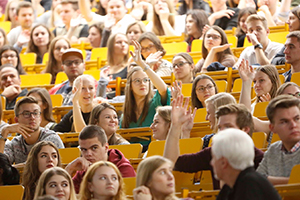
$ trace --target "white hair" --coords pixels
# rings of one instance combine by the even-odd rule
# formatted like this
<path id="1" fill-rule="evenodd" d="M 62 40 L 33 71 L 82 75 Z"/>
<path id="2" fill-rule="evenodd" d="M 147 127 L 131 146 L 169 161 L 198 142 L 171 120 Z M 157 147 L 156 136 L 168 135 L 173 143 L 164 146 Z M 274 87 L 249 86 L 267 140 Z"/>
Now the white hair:
<path id="1" fill-rule="evenodd" d="M 239 170 L 243 170 L 249 167 L 254 165 L 254 158 L 255 154 L 254 149 L 254 144 L 252 138 L 248 134 L 241 130 L 237 129 L 230 128 L 219 132 L 213 138 L 212 148 L 212 152 L 217 160 L 223 157 L 227 159 L 230 165 L 235 169 Z"/>

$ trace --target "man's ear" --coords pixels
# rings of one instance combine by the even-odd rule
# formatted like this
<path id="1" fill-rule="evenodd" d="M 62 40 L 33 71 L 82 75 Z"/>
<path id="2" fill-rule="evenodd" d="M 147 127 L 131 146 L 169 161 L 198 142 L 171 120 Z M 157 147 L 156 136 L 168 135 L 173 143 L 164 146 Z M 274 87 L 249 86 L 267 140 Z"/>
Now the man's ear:
<path id="1" fill-rule="evenodd" d="M 109 144 L 107 143 L 105 143 L 104 147 L 105 145 L 105 152 L 107 153 L 109 148 Z"/>
<path id="2" fill-rule="evenodd" d="M 245 132 L 249 135 L 250 129 L 251 128 L 247 126 L 241 129 L 241 130 Z"/>
<path id="3" fill-rule="evenodd" d="M 269 35 L 270 31 L 270 29 L 268 27 L 266 30 L 268 35 Z"/>
<path id="4" fill-rule="evenodd" d="M 15 122 L 18 123 L 18 117 L 14 117 Z"/>
<path id="5" fill-rule="evenodd" d="M 18 21 L 18 16 L 16 15 L 14 16 L 16 21 Z"/>
<path id="6" fill-rule="evenodd" d="M 270 121 L 269 128 L 271 131 L 272 132 L 274 132 L 274 126 Z"/>
<path id="7" fill-rule="evenodd" d="M 64 69 L 64 65 L 61 66 L 62 70 L 62 71 L 66 71 Z"/>
<path id="8" fill-rule="evenodd" d="M 229 166 L 228 160 L 224 157 L 220 158 L 222 159 L 221 162 L 222 168 L 225 169 Z"/>

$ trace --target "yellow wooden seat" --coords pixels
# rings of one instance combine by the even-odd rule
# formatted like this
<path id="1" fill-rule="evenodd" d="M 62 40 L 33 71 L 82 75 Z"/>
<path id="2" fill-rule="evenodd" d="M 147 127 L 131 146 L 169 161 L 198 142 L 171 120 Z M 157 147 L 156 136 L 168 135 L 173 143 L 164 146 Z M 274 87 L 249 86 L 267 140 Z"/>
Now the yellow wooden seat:
<path id="1" fill-rule="evenodd" d="M 293 166 L 290 176 L 288 184 L 289 182 L 289 184 L 300 183 L 300 164 Z"/>
<path id="2" fill-rule="evenodd" d="M 31 65 L 27 65 L 23 66 L 23 68 L 27 73 L 28 74 L 40 74 L 46 67 L 46 65 L 44 64 L 35 64 Z"/>
<path id="3" fill-rule="evenodd" d="M 283 32 L 289 31 L 289 29 L 288 24 L 284 24 L 286 25 L 282 25 L 276 26 L 268 27 L 270 31 L 270 33 Z"/>
<path id="4" fill-rule="evenodd" d="M 182 93 L 184 97 L 191 97 L 192 89 L 192 85 L 194 84 L 190 83 L 185 83 L 183 84 L 182 85 Z"/>
<path id="5" fill-rule="evenodd" d="M 172 71 L 171 76 L 162 76 L 161 78 L 167 85 L 171 85 L 175 80 L 175 77 L 173 72 Z"/>
<path id="6" fill-rule="evenodd" d="M 175 180 L 175 191 L 180 193 L 183 188 L 188 188 L 190 190 L 198 190 L 200 189 L 200 185 L 198 184 L 199 185 L 194 184 L 194 181 L 195 173 L 186 173 L 177 171 L 173 171 L 173 173 Z"/>
<path id="7" fill-rule="evenodd" d="M 135 144 L 119 145 L 109 145 L 109 148 L 112 149 L 116 149 L 120 150 L 127 159 L 134 158 L 140 158 L 141 156 L 142 149 L 143 147 L 142 145 L 138 143 L 133 143 Z"/>
<path id="8" fill-rule="evenodd" d="M 63 83 L 63 82 L 68 80 L 68 78 L 66 74 L 64 73 L 66 72 L 60 71 L 62 72 L 58 72 L 56 76 L 55 85 Z"/>
<path id="9" fill-rule="evenodd" d="M 178 36 L 158 36 L 159 40 L 160 38 L 161 43 L 174 43 L 183 42 L 185 39 L 185 34 L 183 33 L 182 35 Z"/>
<path id="10" fill-rule="evenodd" d="M 7 33 L 5 34 L 9 33 L 10 29 L 11 31 L 11 22 L 9 21 L 1 21 L 0 24 L 0 28 L 1 28 Z"/>
<path id="11" fill-rule="evenodd" d="M 45 64 L 48 62 L 49 58 L 49 54 L 50 53 L 46 52 L 43 57 L 43 59 L 42 63 Z"/>
<path id="12" fill-rule="evenodd" d="M 103 47 L 101 48 L 93 48 L 91 52 L 91 59 L 89 60 L 97 60 L 97 59 L 99 56 L 101 60 L 107 60 L 107 47 Z"/>
<path id="13" fill-rule="evenodd" d="M 293 82 L 297 84 L 298 85 L 300 85 L 300 72 L 295 72 L 297 73 L 293 73 L 291 77 L 291 82 Z"/>
<path id="14" fill-rule="evenodd" d="M 49 73 L 46 73 L 42 74 L 34 74 L 24 75 L 20 75 L 21 83 L 21 87 L 28 87 L 33 86 L 40 87 L 44 85 L 50 85 L 52 77 L 53 76 Z"/>
<path id="15" fill-rule="evenodd" d="M 71 162 L 80 156 L 81 153 L 79 148 L 75 147 L 73 148 L 69 147 L 67 148 L 59 149 L 59 152 L 61 159 L 62 164 L 67 164 Z"/>
<path id="16" fill-rule="evenodd" d="M 201 150 L 203 145 L 203 141 L 202 138 L 198 137 L 193 138 L 181 139 L 179 141 L 180 154 L 195 153 Z M 159 155 L 163 156 L 165 141 L 152 141 L 149 145 L 147 156 L 148 157 L 155 155 Z"/>
<path id="17" fill-rule="evenodd" d="M 282 200 L 299 200 L 300 194 L 300 184 L 298 183 L 296 184 L 290 184 L 280 185 L 276 185 L 274 186 L 278 193 L 282 198 Z"/>
<path id="18" fill-rule="evenodd" d="M 271 143 L 272 144 L 276 142 L 281 140 L 278 134 L 274 133 L 273 132 Z"/>
<path id="19" fill-rule="evenodd" d="M 206 108 L 201 108 L 197 109 L 194 120 L 194 123 L 201 122 L 207 121 L 206 120 L 206 114 L 207 116 Z"/>
<path id="20" fill-rule="evenodd" d="M 3 96 L 1 96 L 1 102 L 2 110 L 5 110 L 6 106 L 6 98 Z"/>
<path id="21" fill-rule="evenodd" d="M 254 108 L 253 116 L 260 118 L 266 118 L 266 108 L 269 103 L 270 102 L 259 102 L 258 104 L 257 102 Z"/>
<path id="22" fill-rule="evenodd" d="M 62 106 L 63 100 L 63 96 L 60 94 L 54 94 L 50 95 L 50 96 L 52 103 L 52 104 L 53 109 L 54 107 L 58 107 Z"/>
<path id="23" fill-rule="evenodd" d="M 224 30 L 225 33 L 227 37 L 230 36 L 235 36 L 236 27 L 234 27 L 230 30 Z"/>
<path id="24" fill-rule="evenodd" d="M 256 148 L 261 149 L 266 147 L 267 145 L 267 134 L 263 132 L 254 132 L 252 136 L 252 139 Z"/>
<path id="25" fill-rule="evenodd" d="M 281 84 L 283 84 L 285 82 L 285 78 L 281 73 L 279 76 Z"/>
<path id="26" fill-rule="evenodd" d="M 127 195 L 133 195 L 133 189 L 135 189 L 136 185 L 136 177 L 126 177 L 128 178 L 123 178 L 123 180 L 125 188 L 124 188 L 126 196 Z"/>
<path id="27" fill-rule="evenodd" d="M 24 191 L 24 187 L 21 185 L 13 185 L 11 186 L 0 186 L 0 199 L 3 200 L 22 200 L 23 198 Z"/>
<path id="28" fill-rule="evenodd" d="M 185 198 L 187 198 L 188 197 L 195 200 L 215 200 L 220 191 L 221 190 L 210 190 L 194 191 L 189 191 L 188 189 L 184 189 L 183 194 L 186 194 L 182 197 Z"/>
<path id="29" fill-rule="evenodd" d="M 87 74 L 93 76 L 95 79 L 96 80 L 98 81 L 100 78 L 100 74 L 101 70 L 86 70 L 85 69 L 84 74 Z"/>
<path id="30" fill-rule="evenodd" d="M 231 36 L 227 36 L 228 41 L 229 45 L 231 42 L 232 46 L 231 44 L 230 48 L 236 48 L 237 46 L 237 37 L 233 35 L 229 35 Z"/>
<path id="31" fill-rule="evenodd" d="M 201 39 L 194 39 L 192 42 L 191 48 L 191 52 L 202 52 L 202 44 L 203 40 Z"/>
<path id="32" fill-rule="evenodd" d="M 182 52 L 186 52 L 187 50 L 187 46 L 188 46 L 186 42 L 179 42 L 175 43 L 163 43 L 162 45 L 166 51 L 166 54 L 176 54 Z"/>
<path id="33" fill-rule="evenodd" d="M 214 82 L 216 83 L 218 90 L 218 92 L 226 92 L 227 90 L 227 81 L 223 80 L 219 80 Z"/>
<path id="34" fill-rule="evenodd" d="M 20 55 L 20 59 L 23 66 L 26 65 L 31 65 L 36 64 L 36 59 L 37 55 L 34 53 L 28 53 L 22 54 L 22 53 L 18 55 Z"/>
<path id="35" fill-rule="evenodd" d="M 270 33 L 268 36 L 269 39 L 273 42 L 277 42 L 283 44 L 285 44 L 286 38 L 286 37 L 289 33 L 289 31 L 285 31 L 283 32 L 278 32 Z"/>
<path id="36" fill-rule="evenodd" d="M 116 132 L 122 136 L 124 138 L 128 140 L 134 137 L 137 137 L 141 139 L 148 140 L 149 140 L 150 136 L 151 138 L 153 134 L 152 131 L 153 130 L 148 127 L 143 127 L 141 128 L 132 128 L 118 129 Z"/>

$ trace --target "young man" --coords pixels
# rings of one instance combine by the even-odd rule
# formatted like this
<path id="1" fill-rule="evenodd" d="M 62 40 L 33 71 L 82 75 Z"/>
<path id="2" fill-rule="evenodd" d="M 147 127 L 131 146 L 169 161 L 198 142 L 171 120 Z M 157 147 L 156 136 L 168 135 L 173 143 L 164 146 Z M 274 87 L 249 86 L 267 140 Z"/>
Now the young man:
<path id="1" fill-rule="evenodd" d="M 268 118 L 270 122 L 270 127 L 271 131 L 279 135 L 281 140 L 271 145 L 266 152 L 264 157 L 257 170 L 260 173 L 267 177 L 272 184 L 287 184 L 289 179 L 290 174 L 292 169 L 294 165 L 300 164 L 300 100 L 292 96 L 284 95 L 280 95 L 271 100 L 266 110 Z"/>
<path id="2" fill-rule="evenodd" d="M 78 0 L 62 0 L 61 3 L 61 10 L 60 15 L 62 20 L 64 24 L 64 26 L 60 26 L 56 28 L 55 28 L 53 32 L 55 36 L 61 36 L 66 35 L 67 38 L 72 42 L 77 42 L 79 38 L 87 38 L 88 36 L 88 25 L 85 23 L 83 24 L 81 19 L 79 15 L 80 15 L 78 4 Z"/>
<path id="3" fill-rule="evenodd" d="M 32 97 L 25 97 L 18 101 L 15 107 L 15 118 L 16 124 L 11 124 L 4 127 L 1 132 L 0 139 L 0 152 L 6 154 L 9 158 L 10 162 L 15 164 L 22 163 L 26 162 L 27 157 L 31 149 L 37 142 L 42 141 L 50 141 L 54 143 L 58 148 L 64 148 L 63 143 L 58 135 L 53 131 L 45 129 L 40 127 L 41 117 L 41 113 L 40 108 L 37 101 Z M 8 135 L 14 133 L 18 133 L 22 135 L 16 136 L 10 141 L 7 140 Z"/>
<path id="4" fill-rule="evenodd" d="M 300 53 L 299 55 L 300 49 L 300 31 L 296 31 L 289 33 L 286 38 L 288 38 L 287 39 L 285 43 L 285 50 L 284 48 L 285 59 L 286 63 L 291 64 L 291 69 L 283 74 L 285 78 L 285 82 L 289 82 L 291 81 L 291 77 L 293 73 L 300 72 Z"/>
<path id="5" fill-rule="evenodd" d="M 264 65 L 269 64 L 274 56 L 283 48 L 283 44 L 277 43 L 278 42 L 273 42 L 268 39 L 269 30 L 267 24 L 267 19 L 262 16 L 256 15 L 258 14 L 253 14 L 248 17 L 246 22 L 248 31 L 247 36 L 248 40 L 252 43 L 253 46 L 248 47 L 244 49 L 234 67 L 237 68 L 242 60 L 243 59 L 248 60 L 250 65 Z"/>
<path id="6" fill-rule="evenodd" d="M 218 195 L 217 200 L 228 199 L 236 200 L 245 199 L 251 200 L 264 199 L 268 199 L 277 200 L 281 199 L 277 192 L 268 180 L 260 174 L 256 172 L 253 166 L 254 151 L 253 148 L 254 144 L 251 138 L 243 131 L 231 128 L 219 132 L 214 136 L 211 150 L 212 156 L 211 164 L 213 168 L 215 177 L 225 183 Z"/>
<path id="7" fill-rule="evenodd" d="M 74 186 L 77 194 L 80 188 L 80 184 L 86 171 L 90 165 L 96 162 L 101 161 L 109 161 L 113 163 L 117 166 L 121 173 L 123 177 L 135 177 L 135 172 L 133 168 L 130 163 L 119 150 L 113 149 L 109 149 L 106 135 L 103 129 L 95 125 L 91 125 L 84 128 L 81 132 L 79 136 L 79 144 L 82 155 L 82 157 L 80 157 L 71 162 L 65 169 L 66 169 L 71 176 L 76 173 L 73 179 Z"/>
<path id="8" fill-rule="evenodd" d="M 0 87 L 2 91 L 1 96 L 4 96 L 6 99 L 6 110 L 10 110 L 14 109 L 15 104 L 18 97 L 21 97 L 26 95 L 28 91 L 27 89 L 22 90 L 20 86 L 21 82 L 19 74 L 15 67 L 11 64 L 6 64 L 0 67 Z"/>
<path id="9" fill-rule="evenodd" d="M 62 68 L 63 70 L 66 74 L 68 78 L 69 79 L 61 84 L 55 86 L 49 90 L 49 94 L 61 94 L 64 98 L 63 102 L 63 106 L 72 105 L 72 90 L 73 82 L 78 76 L 82 75 L 85 70 L 85 65 L 82 54 L 80 50 L 74 48 L 70 48 L 63 53 L 62 58 Z M 97 89 L 97 84 L 96 87 Z"/>
<path id="10" fill-rule="evenodd" d="M 19 4 L 16 10 L 16 15 L 17 21 L 21 24 L 15 28 L 14 28 L 7 34 L 7 38 L 10 45 L 12 45 L 19 50 L 19 53 L 22 49 L 23 45 L 25 45 L 29 42 L 31 29 L 34 21 L 34 11 L 32 6 L 30 2 L 22 1 L 23 2 L 19 2 Z"/>
<path id="11" fill-rule="evenodd" d="M 168 158 L 175 163 L 174 170 L 183 172 L 194 173 L 203 170 L 209 170 L 213 173 L 213 169 L 210 164 L 211 158 L 211 148 L 209 147 L 202 150 L 194 154 L 185 154 L 180 156 L 179 147 L 179 136 L 181 133 L 181 127 L 189 118 L 188 114 L 185 113 L 185 109 L 178 106 L 172 106 L 172 117 L 170 130 L 166 141 L 165 146 L 164 157 Z M 254 128 L 251 112 L 250 113 L 244 105 L 238 104 L 228 104 L 230 105 L 221 106 L 216 113 L 218 121 L 218 127 L 220 131 L 227 128 L 234 128 L 239 129 L 249 134 L 251 138 Z M 255 156 L 254 161 L 255 167 L 256 169 L 263 156 L 263 152 L 255 147 Z M 219 181 L 216 180 L 214 176 L 212 176 L 214 189 L 220 189 Z"/>

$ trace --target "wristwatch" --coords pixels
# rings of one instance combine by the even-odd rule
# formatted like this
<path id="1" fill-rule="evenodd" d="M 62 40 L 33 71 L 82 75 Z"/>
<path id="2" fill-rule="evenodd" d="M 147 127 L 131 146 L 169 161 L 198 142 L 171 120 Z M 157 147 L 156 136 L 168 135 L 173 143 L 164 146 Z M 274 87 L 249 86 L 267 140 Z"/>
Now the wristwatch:
<path id="1" fill-rule="evenodd" d="M 7 139 L 8 138 L 4 138 L 0 133 L 0 140 L 4 140 L 6 143 Z"/>
<path id="2" fill-rule="evenodd" d="M 262 44 L 259 43 L 255 45 L 254 48 L 254 49 L 259 48 L 259 49 L 263 49 L 263 48 Z"/>

